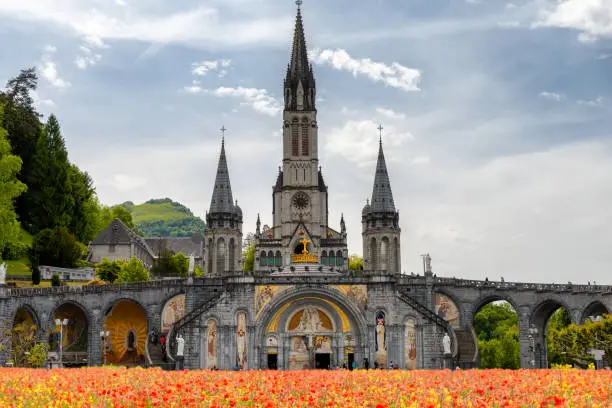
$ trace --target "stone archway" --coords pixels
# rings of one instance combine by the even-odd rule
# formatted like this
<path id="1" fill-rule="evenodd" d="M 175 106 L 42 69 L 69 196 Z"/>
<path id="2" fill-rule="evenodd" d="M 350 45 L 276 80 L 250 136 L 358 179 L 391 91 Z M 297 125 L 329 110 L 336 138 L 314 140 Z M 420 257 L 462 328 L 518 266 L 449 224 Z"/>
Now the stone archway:
<path id="1" fill-rule="evenodd" d="M 31 345 L 31 339 L 37 339 L 41 331 L 40 321 L 34 309 L 26 303 L 18 307 L 15 311 L 12 321 L 8 321 L 0 329 L 10 331 L 11 335 L 6 338 L 6 343 L 3 341 L 0 345 L 7 349 L 1 351 L 6 351 L 9 355 L 15 366 L 29 366 L 26 353 Z"/>
<path id="2" fill-rule="evenodd" d="M 292 369 L 305 368 L 304 356 L 299 357 L 295 352 L 304 353 L 304 349 L 308 353 L 307 366 L 315 369 L 318 363 L 332 366 L 343 365 L 349 358 L 362 368 L 363 358 L 369 358 L 369 347 L 367 341 L 367 325 L 362 311 L 348 298 L 337 290 L 325 287 L 313 288 L 294 288 L 281 291 L 268 303 L 256 319 L 256 329 L 255 337 L 257 344 L 259 368 L 268 368 L 271 363 L 281 369 Z M 324 358 L 318 359 L 316 354 L 329 354 L 329 364 Z M 269 354 L 276 354 L 275 359 L 269 359 Z M 311 318 L 304 318 L 305 314 Z"/>
<path id="3" fill-rule="evenodd" d="M 90 330 L 90 320 L 84 307 L 73 301 L 67 301 L 59 304 L 50 316 L 48 342 L 51 351 L 56 352 L 61 352 L 64 365 L 75 366 L 81 366 L 86 364 L 89 349 L 89 345 L 91 341 L 89 334 Z M 59 322 L 61 326 L 57 324 Z"/>
<path id="4" fill-rule="evenodd" d="M 548 368 L 547 326 L 549 319 L 558 309 L 563 308 L 570 313 L 570 309 L 561 299 L 550 298 L 539 302 L 533 309 L 529 321 L 529 325 L 526 329 L 527 333 L 523 333 L 523 337 L 527 339 L 528 343 L 528 347 L 530 367 L 535 368 Z"/>
<path id="5" fill-rule="evenodd" d="M 584 310 L 581 317 L 580 323 L 583 324 L 588 319 L 592 317 L 595 318 L 598 316 L 601 316 L 605 314 L 610 314 L 610 312 L 606 306 L 600 301 L 597 300 L 590 303 Z"/>
<path id="6" fill-rule="evenodd" d="M 146 310 L 140 304 L 133 300 L 127 299 L 120 299 L 115 301 L 106 313 L 103 322 L 103 330 L 109 332 L 109 337 L 107 341 L 106 348 L 102 353 L 103 359 L 112 364 L 122 364 L 129 365 L 140 364 L 144 362 L 146 340 L 148 332 L 148 322 Z"/>

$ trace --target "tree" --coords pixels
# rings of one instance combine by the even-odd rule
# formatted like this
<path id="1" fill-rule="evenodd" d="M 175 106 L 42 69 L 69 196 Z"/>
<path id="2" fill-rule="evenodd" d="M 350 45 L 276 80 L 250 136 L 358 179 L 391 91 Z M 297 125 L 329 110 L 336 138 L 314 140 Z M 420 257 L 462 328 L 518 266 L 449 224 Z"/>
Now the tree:
<path id="1" fill-rule="evenodd" d="M 111 261 L 105 257 L 101 262 L 95 265 L 96 275 L 98 278 L 106 282 L 113 283 L 118 279 L 121 268 L 126 261 L 120 260 Z"/>
<path id="2" fill-rule="evenodd" d="M 363 258 L 356 254 L 352 254 L 349 258 L 349 269 L 355 271 L 362 270 L 363 268 Z"/>
<path id="3" fill-rule="evenodd" d="M 171 257 L 170 261 L 172 274 L 175 274 L 185 279 L 188 275 L 189 262 L 191 261 L 183 253 L 179 252 Z"/>
<path id="4" fill-rule="evenodd" d="M 57 287 L 61 286 L 61 280 L 59 274 L 56 272 L 55 271 L 52 275 L 51 280 L 51 286 L 53 287 Z"/>
<path id="5" fill-rule="evenodd" d="M 564 328 L 557 330 L 550 330 L 546 337 L 551 340 L 548 343 L 549 356 L 551 361 L 555 360 L 559 363 L 564 364 L 571 364 L 579 367 L 586 368 L 589 364 L 594 362 L 594 358 L 588 351 L 591 349 L 600 349 L 605 351 L 604 359 L 607 366 L 612 366 L 612 315 L 604 315 L 602 320 L 598 322 L 591 322 L 588 318 L 584 325 L 577 325 L 571 324 Z"/>
<path id="6" fill-rule="evenodd" d="M 39 232 L 34 239 L 33 248 L 30 260 L 31 265 L 47 265 L 67 268 L 71 268 L 75 267 L 84 254 L 82 248 L 67 228 L 63 227 L 58 227 L 53 229 L 46 229 Z"/>
<path id="7" fill-rule="evenodd" d="M 32 160 L 32 168 L 26 180 L 29 189 L 24 199 L 25 210 L 31 223 L 31 231 L 37 232 L 47 228 L 52 228 L 58 226 L 70 227 L 74 216 L 75 202 L 72 189 L 71 175 L 72 167 L 69 161 L 63 137 L 56 117 L 51 114 L 37 142 L 35 153 Z"/>
<path id="8" fill-rule="evenodd" d="M 509 303 L 504 302 L 502 303 L 491 303 L 482 307 L 474 317 L 474 329 L 477 334 L 481 368 L 520 368 L 520 349 L 518 335 L 518 316 Z"/>
<path id="9" fill-rule="evenodd" d="M 37 341 L 37 330 L 36 325 L 29 321 L 25 321 L 14 326 L 11 335 L 12 339 L 11 360 L 16 367 L 42 367 L 47 359 L 48 345 Z"/>
<path id="10" fill-rule="evenodd" d="M 246 249 L 244 253 L 244 258 L 245 260 L 243 266 L 243 270 L 246 271 L 253 271 L 254 269 L 255 257 L 255 244 L 253 241 Z"/>
<path id="11" fill-rule="evenodd" d="M 196 264 L 194 270 L 194 277 L 202 277 L 205 275 L 204 270 L 199 264 Z"/>
<path id="12" fill-rule="evenodd" d="M 132 257 L 130 260 L 122 265 L 116 283 L 136 282 L 140 282 L 149 281 L 150 277 L 149 273 L 142 262 L 137 257 Z"/>
<path id="13" fill-rule="evenodd" d="M 87 243 L 93 239 L 96 235 L 99 221 L 99 206 L 96 201 L 95 192 L 92 179 L 87 172 L 83 172 L 75 165 L 71 165 L 69 171 L 69 177 L 71 185 L 71 191 L 74 202 L 74 209 L 70 225 L 70 230 L 80 242 Z"/>
<path id="14" fill-rule="evenodd" d="M 42 127 L 40 120 L 40 116 L 36 110 L 31 93 L 36 90 L 38 80 L 35 68 L 30 68 L 21 71 L 18 76 L 9 80 L 4 91 L 0 91 L 0 104 L 5 104 L 5 113 L 2 124 L 8 133 L 8 138 L 14 154 L 21 158 L 22 162 L 21 170 L 18 175 L 20 181 L 26 185 L 32 168 L 32 160 Z M 16 211 L 25 229 L 30 230 L 30 221 L 24 211 L 24 204 L 27 199 L 27 195 L 23 194 L 17 198 Z"/>
<path id="15" fill-rule="evenodd" d="M 128 210 L 121 206 L 115 206 L 111 208 L 112 219 L 117 218 L 121 220 L 127 227 L 133 230 L 135 229 L 135 227 L 133 221 L 132 215 Z"/>
<path id="16" fill-rule="evenodd" d="M 0 104 L 0 259 L 7 244 L 16 238 L 19 232 L 19 225 L 14 205 L 15 199 L 21 195 L 26 189 L 26 185 L 19 181 L 17 177 L 22 165 L 22 160 L 17 156 L 11 154 L 11 146 L 6 136 L 8 132 L 2 127 L 4 107 Z"/>

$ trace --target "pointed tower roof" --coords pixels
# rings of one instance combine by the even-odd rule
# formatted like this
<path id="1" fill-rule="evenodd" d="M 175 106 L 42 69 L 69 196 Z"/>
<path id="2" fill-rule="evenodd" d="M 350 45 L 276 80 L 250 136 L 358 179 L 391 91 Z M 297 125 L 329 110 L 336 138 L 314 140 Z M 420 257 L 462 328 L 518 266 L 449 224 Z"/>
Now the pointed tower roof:
<path id="1" fill-rule="evenodd" d="M 370 207 L 372 212 L 396 212 L 394 202 L 385 160 L 382 143 L 382 139 L 379 140 L 379 149 L 376 169 L 372 197 Z"/>
<path id="2" fill-rule="evenodd" d="M 291 59 L 288 69 L 289 73 L 293 76 L 301 74 L 304 75 L 308 74 L 310 70 L 309 65 L 305 38 L 302 18 L 300 4 L 301 6 L 301 1 L 297 1 L 298 6 L 295 26 Z"/>
<path id="3" fill-rule="evenodd" d="M 230 181 L 224 143 L 224 137 L 222 140 L 221 151 L 216 176 L 209 214 L 220 213 L 234 213 L 235 210 Z"/>

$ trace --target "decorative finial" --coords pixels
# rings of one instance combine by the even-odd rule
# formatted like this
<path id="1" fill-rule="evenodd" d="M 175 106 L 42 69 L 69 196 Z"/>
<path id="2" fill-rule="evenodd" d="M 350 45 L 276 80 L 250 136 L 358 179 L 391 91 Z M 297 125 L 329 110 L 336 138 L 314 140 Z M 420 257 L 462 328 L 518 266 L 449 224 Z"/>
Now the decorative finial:
<path id="1" fill-rule="evenodd" d="M 382 144 L 382 132 L 384 128 L 383 128 L 382 124 L 379 124 L 378 128 L 377 128 L 379 131 L 379 143 Z"/>
<path id="2" fill-rule="evenodd" d="M 301 6 L 303 3 L 303 1 L 301 0 L 296 0 L 295 3 L 298 7 L 298 10 L 300 10 Z"/>
<path id="3" fill-rule="evenodd" d="M 223 127 L 219 130 L 222 132 L 222 140 L 224 143 L 224 137 L 225 133 L 228 129 L 224 127 L 226 126 L 221 126 Z"/>

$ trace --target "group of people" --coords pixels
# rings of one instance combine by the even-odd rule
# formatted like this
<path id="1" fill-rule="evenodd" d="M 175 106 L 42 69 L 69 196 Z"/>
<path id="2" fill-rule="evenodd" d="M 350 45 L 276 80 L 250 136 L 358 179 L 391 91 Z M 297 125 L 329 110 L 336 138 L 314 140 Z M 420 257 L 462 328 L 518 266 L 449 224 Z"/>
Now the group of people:
<path id="1" fill-rule="evenodd" d="M 159 344 L 161 344 L 162 357 L 162 361 L 167 362 L 167 357 L 166 346 L 167 348 L 166 335 L 164 334 L 159 334 L 155 328 L 153 328 L 149 333 L 149 342 L 155 346 Z"/>

